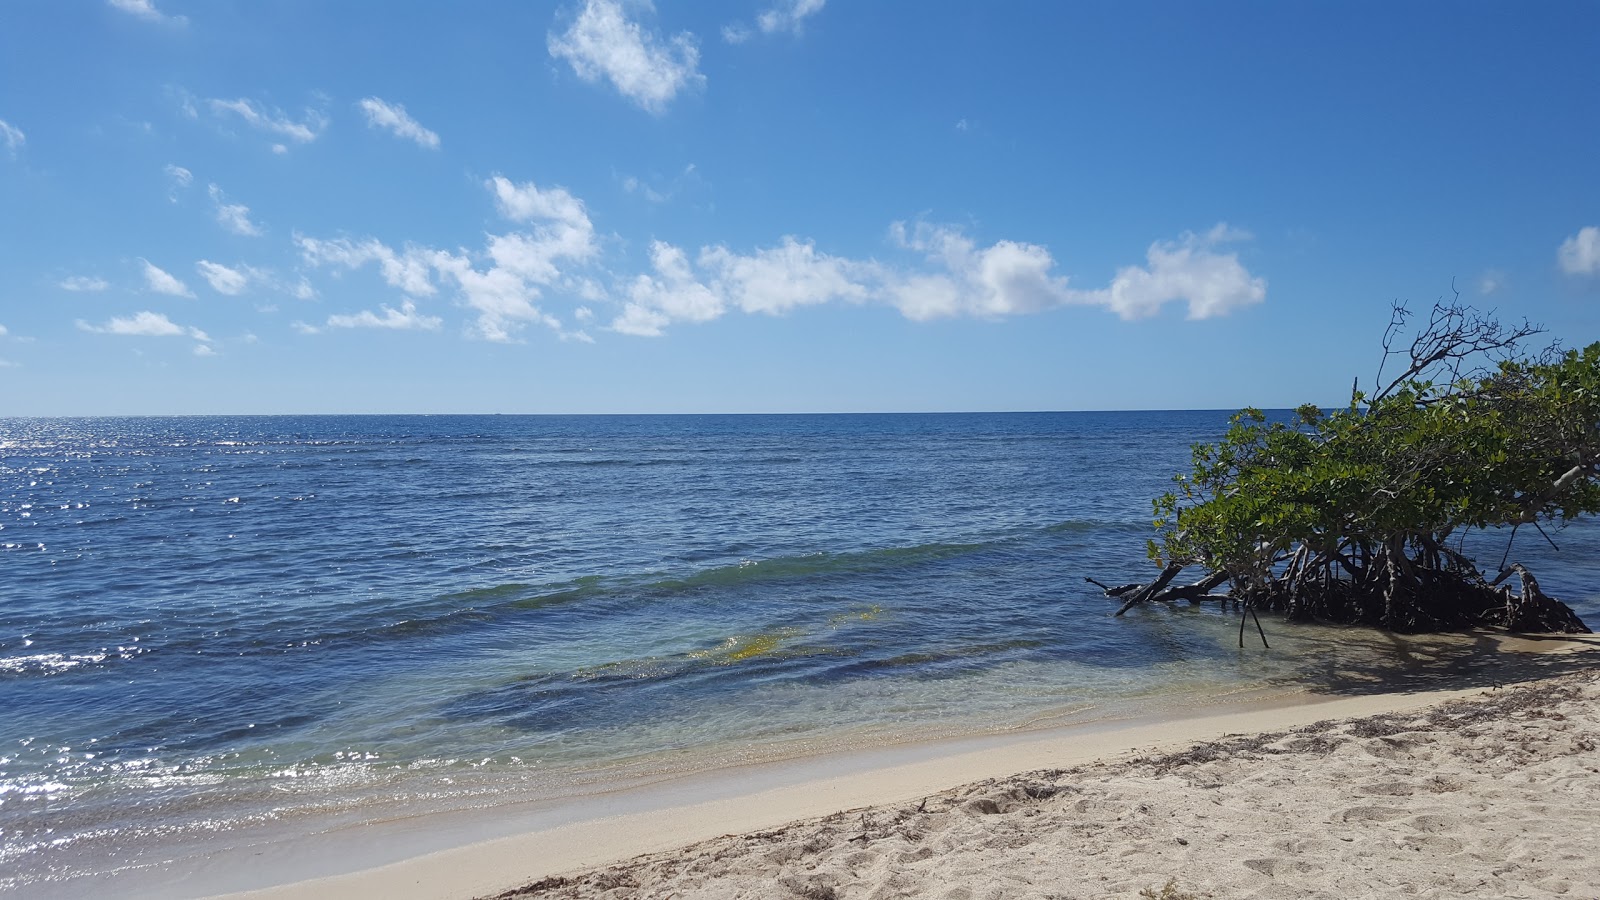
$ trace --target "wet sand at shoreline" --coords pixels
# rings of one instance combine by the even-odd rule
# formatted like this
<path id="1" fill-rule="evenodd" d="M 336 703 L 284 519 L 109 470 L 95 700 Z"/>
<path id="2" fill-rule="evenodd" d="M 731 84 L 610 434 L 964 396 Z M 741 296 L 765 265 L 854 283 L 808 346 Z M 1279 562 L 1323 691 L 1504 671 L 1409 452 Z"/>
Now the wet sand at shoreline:
<path id="1" fill-rule="evenodd" d="M 1346 697 L 1208 711 L 1199 716 L 1056 731 L 948 747 L 938 756 L 857 762 L 830 775 L 827 757 L 809 761 L 783 778 L 697 795 L 695 787 L 748 775 L 717 772 L 669 784 L 657 805 L 442 851 L 359 872 L 307 880 L 238 896 L 473 897 L 533 884 L 524 897 L 1139 897 L 1174 882 L 1171 895 L 1290 897 L 1510 895 L 1585 896 L 1600 890 L 1600 872 L 1588 851 L 1600 832 L 1600 695 L 1587 653 L 1542 655 L 1549 678 L 1508 672 L 1464 679 L 1462 690 L 1399 694 L 1345 684 Z"/>

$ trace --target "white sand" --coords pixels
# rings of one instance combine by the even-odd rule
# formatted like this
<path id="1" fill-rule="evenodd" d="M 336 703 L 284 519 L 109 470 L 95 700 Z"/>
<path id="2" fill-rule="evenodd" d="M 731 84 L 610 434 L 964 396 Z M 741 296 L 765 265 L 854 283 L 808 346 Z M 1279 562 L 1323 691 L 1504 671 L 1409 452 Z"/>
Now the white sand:
<path id="1" fill-rule="evenodd" d="M 544 880 L 534 897 L 862 897 L 1158 897 L 1173 878 L 1167 897 L 1600 897 L 1600 680 L 1582 673 L 1506 690 L 1360 697 L 1083 733 L 1079 731 L 797 782 L 573 824 L 436 853 L 375 869 L 255 892 L 252 897 L 472 897 Z"/>

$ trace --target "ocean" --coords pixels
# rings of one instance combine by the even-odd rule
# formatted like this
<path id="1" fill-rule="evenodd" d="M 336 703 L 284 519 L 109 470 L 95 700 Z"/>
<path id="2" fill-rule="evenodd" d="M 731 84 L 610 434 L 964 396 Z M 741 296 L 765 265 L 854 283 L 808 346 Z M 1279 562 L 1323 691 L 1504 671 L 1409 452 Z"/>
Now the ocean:
<path id="1" fill-rule="evenodd" d="M 1237 645 L 1237 617 L 1210 606 L 1144 609 L 1122 618 L 1086 575 L 1111 584 L 1150 578 L 1151 499 L 1188 465 L 1189 444 L 1220 436 L 1229 412 L 733 416 L 389 416 L 0 419 L 0 889 L 68 895 L 105 873 L 157 870 L 190 848 L 228 845 L 429 810 L 464 810 L 593 791 L 621 782 L 855 748 L 1020 731 L 1214 702 L 1254 691 L 1436 675 L 1474 665 L 1465 653 L 1419 655 L 1371 632 L 1264 621 L 1273 646 Z M 1513 556 L 1532 565 L 1545 589 L 1600 622 L 1595 565 L 1600 529 L 1586 522 L 1542 538 L 1520 534 Z M 1498 563 L 1506 536 L 1486 533 L 1468 545 Z"/>

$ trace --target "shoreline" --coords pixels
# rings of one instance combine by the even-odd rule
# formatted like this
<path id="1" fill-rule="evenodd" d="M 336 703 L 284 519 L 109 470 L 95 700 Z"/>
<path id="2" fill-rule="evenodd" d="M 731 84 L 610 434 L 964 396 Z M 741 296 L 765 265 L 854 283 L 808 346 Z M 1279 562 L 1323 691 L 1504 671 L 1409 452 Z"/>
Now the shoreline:
<path id="1" fill-rule="evenodd" d="M 1450 701 L 1485 697 L 1483 679 L 1470 679 L 1473 685 L 1456 689 L 1400 692 L 1363 691 L 1354 696 L 1284 694 L 1178 716 L 1170 714 L 1065 726 L 1042 730 L 831 754 L 691 774 L 579 799 L 557 809 L 487 810 L 349 828 L 317 838 L 322 856 L 338 855 L 334 847 L 376 843 L 405 855 L 403 859 L 336 873 L 315 872 L 315 863 L 291 846 L 257 848 L 252 868 L 273 870 L 288 883 L 223 894 L 199 889 L 207 878 L 191 879 L 189 895 L 221 895 L 237 900 L 289 900 L 315 896 L 465 898 L 498 894 L 542 879 L 560 881 L 600 866 L 628 866 L 624 861 L 739 835 L 800 828 L 809 820 L 913 801 L 1031 772 L 1123 764 L 1128 760 L 1177 750 L 1232 735 L 1283 732 L 1325 721 L 1411 713 Z M 471 820 L 487 816 L 517 823 L 517 834 L 471 841 Z M 1594 643 L 1562 640 L 1554 647 L 1532 643 L 1546 659 L 1594 648 Z M 457 846 L 426 851 L 430 838 L 436 848 L 442 831 L 464 839 Z M 1534 684 L 1581 676 L 1561 675 Z"/>
<path id="2" fill-rule="evenodd" d="M 1356 715 L 1590 668 L 1600 637 L 1474 633 L 1410 637 L 1360 636 L 1326 645 L 1340 652 L 1311 654 L 1319 645 L 1308 642 L 1293 652 L 1307 659 L 1307 678 L 1229 689 L 1157 695 L 1033 718 L 999 729 L 978 727 L 865 744 L 845 734 L 838 743 L 799 742 L 776 754 L 733 745 L 690 764 L 599 770 L 550 794 L 517 780 L 480 795 L 487 802 L 440 807 L 423 792 L 414 801 L 313 817 L 270 818 L 236 829 L 222 819 L 210 837 L 163 839 L 160 831 L 130 832 L 136 840 L 108 843 L 92 858 L 81 855 L 41 879 L 18 879 L 0 891 L 22 890 L 43 900 L 112 891 L 127 899 L 158 898 L 315 896 L 327 889 L 354 896 L 466 897 L 494 893 L 539 872 L 563 875 L 666 847 L 651 836 L 670 832 L 672 846 L 736 832 L 770 828 L 856 806 L 898 802 L 895 794 L 858 792 L 893 776 L 903 791 L 929 795 L 959 784 L 1075 762 L 1109 760 L 1143 748 L 1206 741 L 1220 734 L 1301 724 L 1332 715 Z M 448 872 L 494 873 L 465 887 L 427 874 L 436 862 Z M 402 875 L 399 887 L 369 888 L 366 883 L 397 871 Z M 819 785 L 834 790 L 836 798 L 816 807 L 795 800 L 814 800 Z"/>
<path id="3" fill-rule="evenodd" d="M 975 782 L 897 804 L 846 810 L 763 832 L 731 834 L 578 874 L 547 877 L 495 896 L 493 900 L 661 897 L 946 898 L 1149 898 L 1167 900 L 1233 897 L 1290 898 L 1510 896 L 1532 898 L 1600 895 L 1600 863 L 1591 850 L 1600 824 L 1600 671 L 1591 669 L 1505 689 L 1479 690 L 1372 715 L 1324 720 L 1291 729 L 1223 735 L 1220 739 Z"/>

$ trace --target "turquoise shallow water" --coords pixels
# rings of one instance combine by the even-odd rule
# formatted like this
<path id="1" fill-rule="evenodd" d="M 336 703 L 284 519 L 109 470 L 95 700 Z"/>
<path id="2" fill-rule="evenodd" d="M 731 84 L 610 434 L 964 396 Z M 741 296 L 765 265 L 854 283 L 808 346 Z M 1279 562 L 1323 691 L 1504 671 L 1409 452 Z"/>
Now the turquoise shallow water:
<path id="1" fill-rule="evenodd" d="M 1148 576 L 1149 501 L 1187 461 L 1189 444 L 1221 433 L 1225 412 L 669 417 L 322 417 L 0 420 L 0 888 L 56 886 L 109 865 L 134 865 L 163 844 L 259 826 L 418 805 L 452 809 L 583 790 L 589 782 L 836 748 L 1078 721 L 1119 704 L 1178 703 L 1314 677 L 1319 635 L 1273 622 L 1274 650 L 1236 648 L 1233 618 L 1188 608 L 1116 618 L 1084 575 L 1114 583 Z M 1564 549 L 1518 543 L 1549 589 L 1594 621 L 1596 528 L 1584 525 L 1555 536 Z M 1382 647 L 1353 638 L 1364 663 L 1381 664 Z"/>

